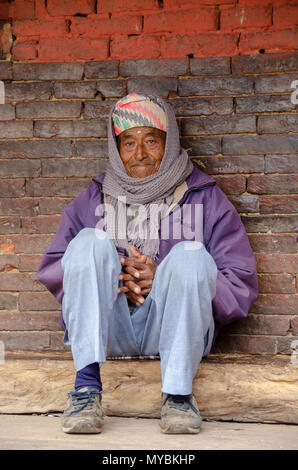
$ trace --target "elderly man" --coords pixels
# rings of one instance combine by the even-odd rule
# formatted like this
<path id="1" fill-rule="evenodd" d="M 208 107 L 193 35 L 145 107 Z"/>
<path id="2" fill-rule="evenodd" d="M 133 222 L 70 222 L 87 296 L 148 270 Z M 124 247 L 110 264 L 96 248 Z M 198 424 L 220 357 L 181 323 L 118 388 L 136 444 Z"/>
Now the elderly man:
<path id="1" fill-rule="evenodd" d="M 61 325 L 65 332 L 64 343 L 71 346 L 76 372 L 74 391 L 70 392 L 68 405 L 62 417 L 62 430 L 68 433 L 101 433 L 103 422 L 100 369 L 108 357 L 139 356 L 160 356 L 162 386 L 161 431 L 167 433 L 199 433 L 202 419 L 192 390 L 192 383 L 200 362 L 210 351 L 220 327 L 247 315 L 250 307 L 258 294 L 255 258 L 239 215 L 212 177 L 193 165 L 186 151 L 180 145 L 178 125 L 171 104 L 158 97 L 133 93 L 118 101 L 111 109 L 108 126 L 109 159 L 106 173 L 100 175 L 65 208 L 56 236 L 44 255 L 38 271 L 38 278 L 62 304 Z"/>

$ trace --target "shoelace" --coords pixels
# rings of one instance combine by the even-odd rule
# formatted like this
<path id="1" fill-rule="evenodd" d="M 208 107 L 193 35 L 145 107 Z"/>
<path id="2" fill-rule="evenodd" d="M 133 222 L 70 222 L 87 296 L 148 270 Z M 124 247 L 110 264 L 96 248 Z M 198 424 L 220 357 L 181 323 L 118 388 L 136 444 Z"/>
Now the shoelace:
<path id="1" fill-rule="evenodd" d="M 88 405 L 89 405 L 93 404 L 95 399 L 95 395 L 99 395 L 102 394 L 98 391 L 92 390 L 87 390 L 89 391 L 81 392 L 70 392 L 70 396 L 72 397 L 72 404 L 75 409 L 69 413 L 71 415 L 80 411 L 88 407 Z"/>
<path id="2" fill-rule="evenodd" d="M 168 399 L 169 405 L 172 409 L 173 408 L 179 409 L 185 411 L 187 411 L 190 407 L 196 414 L 200 416 L 199 412 L 194 406 L 191 402 L 192 395 L 193 394 L 185 396 L 181 395 L 167 395 L 166 400 L 164 401 L 164 405 Z"/>

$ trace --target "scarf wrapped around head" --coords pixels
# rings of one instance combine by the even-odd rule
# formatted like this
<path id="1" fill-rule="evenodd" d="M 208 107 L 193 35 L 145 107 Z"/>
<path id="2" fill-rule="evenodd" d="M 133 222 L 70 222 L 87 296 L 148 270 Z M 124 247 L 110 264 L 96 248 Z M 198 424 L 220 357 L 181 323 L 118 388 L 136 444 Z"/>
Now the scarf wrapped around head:
<path id="1" fill-rule="evenodd" d="M 159 250 L 159 230 L 160 222 L 172 200 L 173 194 L 176 187 L 183 183 L 193 170 L 193 166 L 186 150 L 181 147 L 178 127 L 174 111 L 169 103 L 159 97 L 133 93 L 121 99 L 110 111 L 108 126 L 108 142 L 109 158 L 103 184 L 103 192 L 105 196 L 105 205 L 111 209 L 105 211 L 105 221 L 106 231 L 114 241 L 117 247 L 125 248 L 130 255 L 129 246 L 133 244 L 139 251 L 155 259 Z M 142 178 L 135 178 L 128 175 L 120 156 L 115 136 L 127 129 L 140 126 L 155 127 L 166 131 L 165 151 L 158 171 L 150 176 Z"/>

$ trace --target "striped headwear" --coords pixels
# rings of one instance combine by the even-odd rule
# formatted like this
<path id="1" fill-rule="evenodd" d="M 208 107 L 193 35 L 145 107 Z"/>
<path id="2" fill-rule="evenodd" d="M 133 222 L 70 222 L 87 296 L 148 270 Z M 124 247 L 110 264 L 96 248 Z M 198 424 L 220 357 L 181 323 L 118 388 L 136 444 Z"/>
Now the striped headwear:
<path id="1" fill-rule="evenodd" d="M 112 117 L 114 130 L 117 136 L 124 131 L 131 128 L 143 126 L 152 127 L 159 129 L 165 132 L 167 131 L 167 123 L 166 114 L 162 103 L 159 98 L 151 95 L 147 95 L 132 93 L 117 101 Z"/>

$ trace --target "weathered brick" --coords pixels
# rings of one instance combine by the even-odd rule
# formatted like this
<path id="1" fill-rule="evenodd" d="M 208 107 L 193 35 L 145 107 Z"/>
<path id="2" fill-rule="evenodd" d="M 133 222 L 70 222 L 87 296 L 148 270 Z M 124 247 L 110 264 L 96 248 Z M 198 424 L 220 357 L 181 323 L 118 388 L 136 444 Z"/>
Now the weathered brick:
<path id="1" fill-rule="evenodd" d="M 237 42 L 238 34 L 218 34 L 218 32 L 213 33 L 202 32 L 204 33 L 175 34 L 171 33 L 162 37 L 160 51 L 162 57 L 184 57 L 191 54 L 195 57 L 228 56 L 237 54 Z"/>
<path id="2" fill-rule="evenodd" d="M 172 91 L 177 92 L 177 78 L 162 77 L 160 78 L 134 78 L 128 79 L 127 84 L 127 89 L 128 93 L 136 92 L 137 93 L 146 93 L 161 96 L 167 98 Z"/>
<path id="3" fill-rule="evenodd" d="M 260 196 L 260 213 L 282 213 L 280 214 L 287 213 L 298 213 L 298 196 L 289 196 L 291 195 L 281 196 L 271 195 L 269 196 Z"/>
<path id="4" fill-rule="evenodd" d="M 241 194 L 246 191 L 246 177 L 241 175 L 233 176 L 219 176 L 215 175 L 214 178 L 219 187 L 221 188 L 226 195 L 237 195 Z"/>
<path id="5" fill-rule="evenodd" d="M 258 285 L 260 293 L 285 293 L 283 294 L 292 293 L 296 293 L 295 279 L 295 275 L 285 273 L 281 274 L 275 274 L 269 273 L 271 274 L 259 274 L 258 279 Z"/>
<path id="6" fill-rule="evenodd" d="M 274 93 L 291 92 L 292 90 L 291 85 L 294 80 L 293 74 L 276 74 L 272 75 L 260 75 L 255 78 L 255 93 Z"/>
<path id="7" fill-rule="evenodd" d="M 59 204 L 58 197 L 64 196 L 69 197 L 73 197 L 79 192 L 86 188 L 90 182 L 90 178 L 85 178 L 65 179 L 60 177 L 56 179 L 52 178 L 39 178 L 29 179 L 26 183 L 26 196 L 31 196 L 35 197 L 42 196 L 55 196 L 55 200 L 50 199 L 54 204 Z M 40 206 L 46 207 L 48 200 L 40 199 Z"/>
<path id="8" fill-rule="evenodd" d="M 270 53 L 258 55 L 237 55 L 232 58 L 232 71 L 234 74 L 251 73 L 261 73 L 261 74 L 273 72 L 284 72 L 293 70 L 294 71 L 298 69 L 298 52 L 285 52 L 283 53 Z"/>
<path id="9" fill-rule="evenodd" d="M 0 302 L 1 310 L 4 309 L 10 309 L 8 310 L 16 309 L 17 307 L 18 298 L 16 294 L 15 294 L 0 292 Z"/>
<path id="10" fill-rule="evenodd" d="M 63 102 L 53 101 L 51 102 L 30 102 L 18 103 L 16 106 L 16 116 L 19 118 L 42 118 L 53 117 L 58 118 L 79 117 L 81 112 L 81 103 L 76 101 L 72 102 Z"/>
<path id="11" fill-rule="evenodd" d="M 5 102 L 12 101 L 20 101 L 40 99 L 45 100 L 50 98 L 52 85 L 51 82 L 32 82 L 28 83 L 9 83 L 5 85 Z"/>
<path id="12" fill-rule="evenodd" d="M 270 230 L 273 232 L 298 232 L 298 215 L 288 215 L 280 214 L 278 215 L 242 215 L 242 221 L 245 227 L 248 232 L 267 232 Z"/>
<path id="13" fill-rule="evenodd" d="M 18 138 L 33 137 L 33 121 L 0 121 L 0 138 L 10 138 L 8 139 L 14 138 Z"/>
<path id="14" fill-rule="evenodd" d="M 84 18 L 81 17 L 72 19 L 71 26 L 71 32 L 72 34 L 90 38 L 96 38 L 104 35 L 123 34 L 121 35 L 136 34 L 140 34 L 142 31 L 142 15 L 128 15 L 112 16 L 104 15 L 104 16 Z"/>
<path id="15" fill-rule="evenodd" d="M 52 310 L 57 310 L 61 308 L 61 306 L 59 303 L 51 293 L 46 291 L 47 292 L 20 292 L 19 297 L 19 307 L 20 311 L 33 311 L 37 310 L 38 311 L 43 310 L 47 311 Z"/>
<path id="16" fill-rule="evenodd" d="M 116 78 L 118 75 L 119 61 L 115 60 L 110 60 L 108 61 L 96 61 L 86 62 L 84 65 L 84 74 L 85 78 L 93 78 L 97 79 L 102 78 Z"/>
<path id="17" fill-rule="evenodd" d="M 168 100 L 174 109 L 176 117 L 181 116 L 204 115 L 216 114 L 221 115 L 231 114 L 233 110 L 233 99 L 230 97 L 223 97 L 219 98 L 179 98 Z"/>
<path id="18" fill-rule="evenodd" d="M 298 8 L 297 4 L 295 5 L 290 5 L 289 4 L 285 5 L 275 6 L 273 10 L 273 23 L 275 27 L 282 28 L 292 26 L 296 23 L 297 25 L 298 17 Z"/>
<path id="19" fill-rule="evenodd" d="M 59 214 L 61 214 L 65 206 L 69 204 L 72 200 L 69 198 L 60 198 L 54 197 L 56 198 L 50 197 L 52 198 L 41 198 L 39 199 L 39 203 L 40 215 Z M 77 188 L 74 195 L 77 195 L 80 191 L 80 190 L 77 186 Z"/>
<path id="20" fill-rule="evenodd" d="M 35 351 L 47 349 L 49 348 L 49 332 L 0 332 L 0 340 L 4 343 L 6 351 L 13 350 L 33 350 Z"/>
<path id="21" fill-rule="evenodd" d="M 20 140 L 16 141 L 0 141 L 0 158 L 36 158 L 59 157 L 68 157 L 72 155 L 71 143 L 67 141 L 55 140 L 23 140 L 25 141 Z M 17 175 L 15 176 L 30 176 L 30 175 Z M 37 175 L 31 175 L 32 177 Z"/>
<path id="22" fill-rule="evenodd" d="M 13 0 L 15 1 L 11 3 L 9 12 L 11 17 L 15 19 L 21 19 L 34 18 L 35 15 L 34 0 L 27 0 L 26 3 L 26 8 L 24 8 L 23 0 Z"/>
<path id="23" fill-rule="evenodd" d="M 83 82 L 56 82 L 54 85 L 54 95 L 58 98 L 94 98 L 96 95 L 96 81 L 91 82 L 89 81 Z"/>
<path id="24" fill-rule="evenodd" d="M 272 52 L 288 50 L 295 50 L 297 42 L 296 32 L 291 29 L 284 29 L 282 30 L 271 30 L 256 32 L 245 32 L 241 34 L 239 46 L 239 50 L 240 54 L 254 54 L 258 53 L 261 48 L 267 52 Z"/>
<path id="25" fill-rule="evenodd" d="M 12 63 L 10 62 L 0 62 L 0 80 L 8 80 L 12 79 Z"/>
<path id="26" fill-rule="evenodd" d="M 84 103 L 83 117 L 87 119 L 108 118 L 111 108 L 115 103 L 114 101 L 105 101 L 98 100 L 94 101 L 88 101 Z"/>
<path id="27" fill-rule="evenodd" d="M 178 92 L 180 96 L 219 95 L 232 95 L 252 93 L 253 89 L 253 81 L 252 77 L 213 77 L 209 78 L 194 78 L 178 79 Z"/>
<path id="28" fill-rule="evenodd" d="M 157 0 L 130 0 L 128 3 L 127 0 L 114 0 L 111 3 L 110 0 L 102 0 L 100 1 L 98 13 L 116 12 L 135 11 L 141 10 L 142 12 L 145 10 L 159 9 L 158 2 Z"/>
<path id="29" fill-rule="evenodd" d="M 265 173 L 298 173 L 298 155 L 265 155 Z"/>
<path id="30" fill-rule="evenodd" d="M 79 14 L 83 14 L 87 15 L 95 12 L 95 0 L 69 0 L 66 2 L 62 2 L 62 3 L 58 0 L 48 0 L 46 5 L 47 11 L 50 16 L 66 16 L 70 15 L 73 16 Z"/>
<path id="31" fill-rule="evenodd" d="M 240 353 L 251 354 L 276 354 L 276 340 L 274 336 L 256 335 L 230 335 L 225 332 L 225 334 L 222 334 L 217 340 L 215 346 L 213 350 L 216 353 L 225 353 L 236 354 Z"/>
<path id="32" fill-rule="evenodd" d="M 23 197 L 25 193 L 25 180 L 23 179 L 3 179 L 5 180 L 0 180 L 0 197 Z"/>
<path id="33" fill-rule="evenodd" d="M 210 155 L 214 155 L 220 153 L 221 142 L 221 138 L 217 137 L 182 137 L 181 140 L 182 147 L 189 150 L 189 156 Z"/>
<path id="34" fill-rule="evenodd" d="M 9 179 L 12 175 L 15 177 L 33 177 L 39 175 L 40 165 L 40 161 L 36 160 L 18 160 L 12 159 L 14 160 L 0 160 L 0 177 L 9 177 Z M 1 149 L 0 152 L 1 155 Z M 0 146 L 1 148 L 1 143 Z"/>
<path id="35" fill-rule="evenodd" d="M 126 93 L 126 83 L 122 80 L 101 80 L 97 82 L 96 89 L 103 97 L 108 98 L 117 97 L 121 97 L 125 95 Z"/>
<path id="36" fill-rule="evenodd" d="M 1 104 L 0 107 L 0 121 L 5 120 L 11 120 L 15 119 L 15 106 L 11 104 Z"/>
<path id="37" fill-rule="evenodd" d="M 83 76 L 84 66 L 83 64 L 78 62 L 48 63 L 17 63 L 15 62 L 12 64 L 13 68 L 13 80 L 81 80 Z"/>
<path id="38" fill-rule="evenodd" d="M 294 174 L 292 175 L 249 175 L 247 183 L 247 191 L 254 193 L 261 194 L 288 194 L 297 192 L 298 175 Z"/>
<path id="39" fill-rule="evenodd" d="M 63 343 L 64 333 L 65 332 L 50 332 L 50 344 L 51 350 L 58 351 L 69 351 L 71 350 L 70 346 L 68 346 Z"/>
<path id="40" fill-rule="evenodd" d="M 55 177 L 64 176 L 68 177 L 77 176 L 81 177 L 84 176 L 94 176 L 105 171 L 106 169 L 106 164 L 107 160 L 102 158 L 95 159 L 73 159 L 75 160 L 65 159 L 61 160 L 57 159 L 51 159 L 42 162 L 42 175 L 45 176 Z"/>
<path id="41" fill-rule="evenodd" d="M 34 40 L 16 40 L 13 42 L 12 49 L 12 57 L 14 61 L 26 61 L 35 60 L 37 56 L 37 48 L 38 42 Z"/>
<path id="42" fill-rule="evenodd" d="M 153 35 L 135 35 L 131 36 L 119 35 L 113 35 L 113 36 L 110 42 L 110 55 L 112 59 L 120 59 L 124 58 L 129 59 L 137 59 L 156 58 L 160 56 L 160 37 Z"/>
<path id="43" fill-rule="evenodd" d="M 105 121 L 99 120 L 98 121 L 92 120 L 65 121 L 59 120 L 51 120 L 49 121 L 41 120 L 39 121 L 35 121 L 34 126 L 34 136 L 37 137 L 47 138 L 52 137 L 62 137 L 66 138 L 79 137 L 107 137 L 107 125 Z"/>
<path id="44" fill-rule="evenodd" d="M 0 291 L 13 291 L 17 292 L 22 291 L 44 291 L 45 287 L 36 279 L 36 273 L 22 273 L 10 272 L 1 273 L 0 286 Z"/>
<path id="45" fill-rule="evenodd" d="M 279 115 L 260 115 L 258 118 L 258 133 L 279 133 L 296 132 L 298 128 L 298 114 L 281 114 Z M 298 148 L 298 136 L 297 138 L 297 150 Z"/>
<path id="46" fill-rule="evenodd" d="M 17 269 L 19 269 L 19 256 L 12 254 L 1 254 L 0 257 L 0 271 L 3 272 L 12 270 Z"/>
<path id="47" fill-rule="evenodd" d="M 199 118 L 187 118 L 181 119 L 181 135 L 191 135 L 214 134 L 225 134 L 247 132 L 256 132 L 256 119 L 254 115 L 248 115 L 246 116 L 209 117 Z"/>
<path id="48" fill-rule="evenodd" d="M 60 215 L 40 215 L 34 217 L 30 216 L 22 217 L 22 233 L 56 233 L 60 220 Z"/>
<path id="49" fill-rule="evenodd" d="M 33 198 L 21 198 L 23 199 L 17 198 L 0 198 L 0 215 L 13 215 L 11 216 L 19 215 L 37 215 L 38 211 L 38 205 L 37 201 Z"/>
<path id="50" fill-rule="evenodd" d="M 187 73 L 188 67 L 188 58 L 169 59 L 163 58 L 165 59 L 146 59 L 128 60 L 124 60 L 120 65 L 120 74 L 124 77 L 142 76 L 146 77 L 147 76 L 151 77 L 172 76 L 183 75 Z"/>
<path id="51" fill-rule="evenodd" d="M 29 19 L 17 20 L 13 22 L 13 34 L 18 37 L 37 36 L 59 36 L 64 37 L 68 33 L 68 29 L 67 22 L 63 19 L 44 19 L 37 18 L 35 19 Z"/>
<path id="52" fill-rule="evenodd" d="M 231 70 L 230 65 L 230 57 L 207 57 L 203 58 L 190 58 L 190 75 L 223 75 L 230 74 Z"/>
<path id="53" fill-rule="evenodd" d="M 76 140 L 74 143 L 74 154 L 75 156 L 86 157 L 107 157 L 108 155 L 108 144 L 107 139 L 103 139 L 105 140 L 89 141 L 84 141 Z"/>
<path id="54" fill-rule="evenodd" d="M 46 330 L 53 331 L 60 329 L 59 322 L 59 313 L 53 312 L 23 312 L 19 313 L 6 311 L 0 311 L 0 322 L 2 331 L 19 331 L 42 330 Z"/>
<path id="55" fill-rule="evenodd" d="M 290 273 L 294 274 L 298 272 L 298 256 L 296 252 L 292 253 L 272 253 L 257 253 L 256 256 L 257 268 L 258 272 L 269 273 Z"/>
<path id="56" fill-rule="evenodd" d="M 288 315 L 297 313 L 297 295 L 291 294 L 264 294 L 260 293 L 257 299 L 254 303 L 252 309 L 252 313 L 271 314 L 284 314 Z"/>
<path id="57" fill-rule="evenodd" d="M 28 254 L 18 255 L 19 263 L 19 271 L 22 272 L 37 272 L 38 268 L 42 258 L 42 255 L 40 255 L 34 254 L 36 255 Z"/>
<path id="58" fill-rule="evenodd" d="M 223 136 L 223 144 L 222 154 L 251 154 L 278 153 L 294 153 L 297 149 L 297 136 L 293 135 L 275 135 L 258 135 L 228 136 Z"/>
<path id="59" fill-rule="evenodd" d="M 1 215 L 0 220 L 0 233 L 19 233 L 21 229 L 20 222 L 20 218 L 18 217 L 13 216 L 9 217 L 2 217 Z"/>
<path id="60" fill-rule="evenodd" d="M 239 174 L 244 173 L 258 172 L 262 172 L 264 167 L 263 157 L 259 156 L 238 156 L 226 157 L 222 156 L 216 157 L 201 157 L 199 162 L 202 162 L 204 167 L 204 171 L 210 174 L 218 174 L 235 173 Z"/>
<path id="61" fill-rule="evenodd" d="M 290 317 L 283 316 L 265 315 L 258 315 L 250 314 L 246 319 L 237 321 L 230 325 L 228 329 L 230 334 L 262 335 L 287 335 L 289 331 L 290 325 Z"/>
<path id="62" fill-rule="evenodd" d="M 46 234 L 40 235 L 31 234 L 29 235 L 23 234 L 19 236 L 9 236 L 9 238 L 6 237 L 6 244 L 8 244 L 7 249 L 11 244 L 15 254 L 22 253 L 32 254 L 39 253 L 43 253 L 53 240 L 54 236 Z M 3 243 L 0 236 L 0 250 Z"/>
<path id="63" fill-rule="evenodd" d="M 202 31 L 213 31 L 217 30 L 218 14 L 215 8 L 205 6 L 204 8 L 178 10 L 174 11 L 164 10 L 156 13 L 144 15 L 144 33 L 160 33 L 165 31 L 179 33 L 179 34 Z"/>
<path id="64" fill-rule="evenodd" d="M 291 96 L 286 94 L 282 95 L 268 95 L 256 96 L 236 97 L 236 113 L 251 113 L 274 112 L 279 112 L 295 110 L 295 105 L 291 101 Z"/>
<path id="65" fill-rule="evenodd" d="M 263 253 L 261 252 L 270 253 L 296 253 L 296 234 L 258 234 L 254 233 L 249 235 L 249 241 L 254 253 Z"/>
<path id="66" fill-rule="evenodd" d="M 295 335 L 298 335 L 298 316 L 297 316 L 291 320 L 291 327 L 293 331 L 294 336 Z"/>
<path id="67" fill-rule="evenodd" d="M 271 26 L 271 8 L 268 6 L 241 6 L 237 5 L 233 7 L 221 9 L 220 25 L 221 31 L 228 31 L 248 29 L 252 29 L 265 28 Z"/>
<path id="68" fill-rule="evenodd" d="M 230 194 L 229 198 L 230 202 L 232 202 L 238 213 L 240 213 L 259 212 L 259 197 L 254 195 L 247 195 L 231 196 Z"/>

